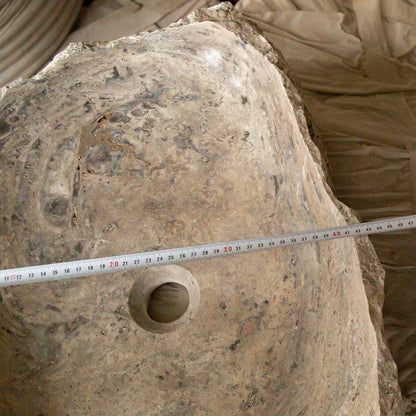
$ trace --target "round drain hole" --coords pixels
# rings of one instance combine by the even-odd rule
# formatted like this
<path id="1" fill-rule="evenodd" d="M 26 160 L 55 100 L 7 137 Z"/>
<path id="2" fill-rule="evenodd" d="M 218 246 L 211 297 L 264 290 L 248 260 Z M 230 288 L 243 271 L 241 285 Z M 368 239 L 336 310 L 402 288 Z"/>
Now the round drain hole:
<path id="1" fill-rule="evenodd" d="M 189 305 L 189 293 L 183 285 L 176 283 L 169 282 L 161 285 L 154 290 L 151 295 L 148 304 L 148 309 L 147 311 L 150 318 L 155 321 L 161 323 L 169 323 L 175 321 L 185 314 Z"/>
<path id="2" fill-rule="evenodd" d="M 187 270 L 182 267 L 174 265 L 162 266 L 138 271 L 138 277 L 130 291 L 129 300 L 129 307 L 130 313 L 133 319 L 139 326 L 148 331 L 156 333 L 166 333 L 176 330 L 185 325 L 198 308 L 200 296 L 198 283 L 192 274 Z"/>

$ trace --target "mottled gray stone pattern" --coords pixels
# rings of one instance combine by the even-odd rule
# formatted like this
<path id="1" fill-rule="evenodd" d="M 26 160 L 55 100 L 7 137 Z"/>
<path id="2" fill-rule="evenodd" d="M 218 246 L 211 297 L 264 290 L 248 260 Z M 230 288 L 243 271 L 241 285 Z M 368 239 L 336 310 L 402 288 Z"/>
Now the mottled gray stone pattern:
<path id="1" fill-rule="evenodd" d="M 0 104 L 0 193 L 0 262 L 2 268 L 253 237 L 345 224 L 348 214 L 333 197 L 325 181 L 318 150 L 310 139 L 299 95 L 285 74 L 272 63 L 280 58 L 270 48 L 267 60 L 261 50 L 266 43 L 259 35 L 251 35 L 256 48 L 245 39 L 252 29 L 237 20 L 232 31 L 217 22 L 195 22 L 109 43 L 71 46 L 37 77 L 5 89 Z M 182 265 L 197 279 L 200 290 L 199 309 L 185 326 L 167 334 L 155 334 L 139 328 L 129 316 L 127 303 L 130 288 L 143 271 L 7 288 L 0 291 L 0 405 L 4 414 L 103 415 L 379 415 L 377 338 L 371 321 L 356 243 L 345 239 Z"/>

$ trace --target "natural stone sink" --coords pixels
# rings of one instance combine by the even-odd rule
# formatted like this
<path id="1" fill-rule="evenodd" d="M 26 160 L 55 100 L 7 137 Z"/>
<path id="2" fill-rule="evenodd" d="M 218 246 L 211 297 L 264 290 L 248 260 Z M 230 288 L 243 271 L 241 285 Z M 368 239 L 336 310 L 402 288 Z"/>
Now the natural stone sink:
<path id="1" fill-rule="evenodd" d="M 71 46 L 39 75 L 3 90 L 0 105 L 0 193 L 0 232 L 1 268 L 145 251 L 334 226 L 357 220 L 335 199 L 325 181 L 321 155 L 311 139 L 301 97 L 287 75 L 284 62 L 276 51 L 228 6 L 198 13 L 178 26 L 113 42 Z M 389 408 L 390 414 L 402 414 L 394 368 L 379 327 L 383 272 L 366 238 L 329 241 L 220 259 L 187 263 L 161 272 L 164 277 L 180 272 L 197 282 L 197 293 L 184 284 L 194 309 L 182 324 L 164 333 L 164 325 L 176 324 L 159 318 L 158 331 L 148 331 L 136 325 L 129 315 L 128 298 L 133 282 L 149 278 L 149 270 L 5 288 L 1 291 L 0 372 L 2 414 L 25 415 L 377 415 Z M 363 279 L 367 286 L 368 304 Z"/>

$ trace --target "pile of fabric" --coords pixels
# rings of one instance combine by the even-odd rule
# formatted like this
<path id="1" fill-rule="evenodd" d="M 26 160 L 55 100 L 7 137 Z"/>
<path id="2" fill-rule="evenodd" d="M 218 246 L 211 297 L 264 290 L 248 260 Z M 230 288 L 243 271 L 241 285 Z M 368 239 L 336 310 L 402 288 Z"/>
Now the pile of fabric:
<path id="1" fill-rule="evenodd" d="M 67 36 L 77 17 L 81 8 L 82 0 L 53 1 L 35 0 L 0 0 L 0 87 L 19 77 L 27 77 L 36 73 L 54 54 Z"/>
<path id="2" fill-rule="evenodd" d="M 71 0 L 64 1 L 58 0 L 0 0 L 0 87 L 20 77 L 27 78 L 37 73 L 50 61 L 59 50 L 63 50 L 71 42 L 115 40 L 121 37 L 159 29 L 167 26 L 186 16 L 194 10 L 219 4 L 217 0 Z"/>

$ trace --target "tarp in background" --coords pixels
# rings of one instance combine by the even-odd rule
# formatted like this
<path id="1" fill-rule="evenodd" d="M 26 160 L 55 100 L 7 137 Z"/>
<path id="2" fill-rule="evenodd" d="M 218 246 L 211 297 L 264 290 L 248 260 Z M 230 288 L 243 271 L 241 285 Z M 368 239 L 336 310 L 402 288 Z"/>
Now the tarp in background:
<path id="1" fill-rule="evenodd" d="M 326 148 L 332 170 L 331 175 L 338 198 L 357 211 L 364 221 L 388 217 L 416 214 L 416 0 L 241 0 L 236 7 L 261 28 L 270 42 L 282 52 L 302 86 L 306 102 Z M 372 241 L 386 270 L 384 315 L 386 336 L 399 370 L 399 378 L 403 394 L 416 402 L 416 232 L 411 230 L 395 233 L 372 236 Z"/>
<path id="2" fill-rule="evenodd" d="M 217 0 L 97 0 L 91 2 L 85 2 L 82 8 L 83 0 L 0 0 L 0 87 L 20 77 L 30 77 L 40 70 L 51 60 L 56 53 L 62 50 L 72 42 L 113 40 L 125 36 L 136 34 L 142 31 L 150 31 L 165 27 L 197 9 L 218 4 Z"/>
<path id="3" fill-rule="evenodd" d="M 27 77 L 31 76 L 41 69 L 57 50 L 68 34 L 79 13 L 83 0 L 68 0 L 64 1 L 54 0 L 0 0 L 0 87 L 20 77 Z"/>
<path id="4" fill-rule="evenodd" d="M 91 5 L 84 7 L 83 12 L 78 22 L 78 26 L 66 39 L 61 48 L 62 51 L 69 43 L 83 41 L 107 41 L 112 40 L 146 31 L 156 30 L 167 26 L 186 16 L 193 11 L 198 9 L 212 6 L 218 4 L 218 0 L 103 0 L 95 0 Z M 119 5 L 114 10 L 114 3 Z"/>

